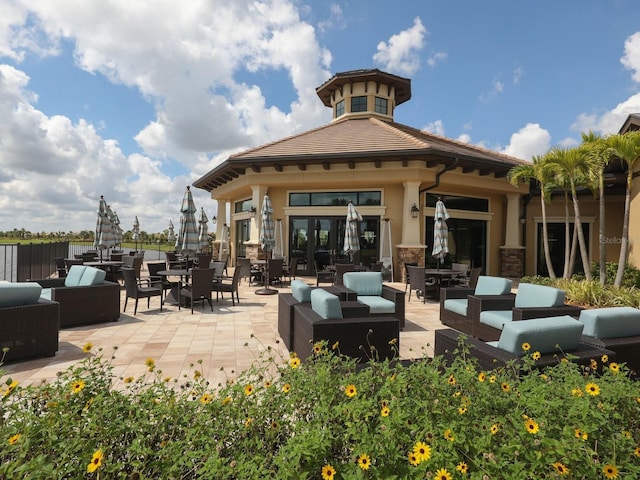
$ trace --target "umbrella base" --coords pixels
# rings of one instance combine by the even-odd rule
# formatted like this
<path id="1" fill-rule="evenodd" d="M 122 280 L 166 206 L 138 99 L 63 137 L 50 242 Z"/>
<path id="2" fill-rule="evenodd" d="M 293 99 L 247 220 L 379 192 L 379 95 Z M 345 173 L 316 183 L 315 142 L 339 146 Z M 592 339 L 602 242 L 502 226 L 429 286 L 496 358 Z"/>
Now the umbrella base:
<path id="1" fill-rule="evenodd" d="M 255 294 L 260 295 L 273 295 L 279 293 L 278 290 L 273 289 L 269 288 L 262 288 L 255 291 Z"/>

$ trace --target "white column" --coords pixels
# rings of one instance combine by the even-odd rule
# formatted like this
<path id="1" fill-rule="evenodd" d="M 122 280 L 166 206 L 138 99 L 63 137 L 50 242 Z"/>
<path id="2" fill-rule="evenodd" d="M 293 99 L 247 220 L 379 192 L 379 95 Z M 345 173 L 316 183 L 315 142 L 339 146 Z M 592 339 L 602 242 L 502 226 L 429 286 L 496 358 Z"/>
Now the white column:
<path id="1" fill-rule="evenodd" d="M 413 245 L 415 246 L 420 245 L 421 227 L 423 221 L 422 208 L 420 201 L 419 189 L 421 181 L 405 181 L 403 184 L 404 190 L 402 212 L 402 233 L 401 244 L 406 246 Z M 411 209 L 415 203 L 420 212 L 417 218 L 412 218 Z"/>
<path id="2" fill-rule="evenodd" d="M 520 212 L 520 195 L 515 193 L 506 194 L 507 203 L 505 225 L 505 240 L 504 247 L 521 247 L 521 235 Z"/>
<path id="3" fill-rule="evenodd" d="M 250 243 L 255 244 L 259 244 L 259 234 L 261 218 L 260 213 L 264 196 L 268 189 L 268 187 L 261 185 L 252 185 L 252 203 L 256 210 L 256 214 L 255 218 L 251 221 L 250 234 Z"/>

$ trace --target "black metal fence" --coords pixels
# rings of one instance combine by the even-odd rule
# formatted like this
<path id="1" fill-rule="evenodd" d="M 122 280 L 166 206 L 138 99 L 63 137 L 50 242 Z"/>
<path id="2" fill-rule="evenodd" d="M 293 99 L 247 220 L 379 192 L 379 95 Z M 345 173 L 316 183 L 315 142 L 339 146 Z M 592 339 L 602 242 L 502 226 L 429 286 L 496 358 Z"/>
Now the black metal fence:
<path id="1" fill-rule="evenodd" d="M 69 241 L 62 242 L 20 244 L 0 244 L 0 279 L 15 282 L 25 281 L 29 279 L 47 278 L 56 272 L 55 257 L 67 257 L 69 249 Z"/>

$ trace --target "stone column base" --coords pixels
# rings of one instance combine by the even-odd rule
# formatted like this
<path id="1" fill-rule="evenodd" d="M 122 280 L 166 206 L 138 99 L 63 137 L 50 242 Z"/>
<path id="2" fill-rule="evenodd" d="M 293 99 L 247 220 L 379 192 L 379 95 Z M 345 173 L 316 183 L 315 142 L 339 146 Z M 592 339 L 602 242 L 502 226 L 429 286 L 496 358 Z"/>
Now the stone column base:
<path id="1" fill-rule="evenodd" d="M 501 271 L 500 276 L 508 278 L 521 278 L 524 274 L 525 247 L 511 247 L 501 246 Z"/>
<path id="2" fill-rule="evenodd" d="M 406 275 L 405 263 L 410 262 L 415 262 L 421 266 L 425 265 L 425 245 L 399 245 L 396 247 L 398 252 L 397 256 L 398 260 L 397 267 L 394 272 L 395 274 L 395 281 L 406 283 L 407 280 Z"/>

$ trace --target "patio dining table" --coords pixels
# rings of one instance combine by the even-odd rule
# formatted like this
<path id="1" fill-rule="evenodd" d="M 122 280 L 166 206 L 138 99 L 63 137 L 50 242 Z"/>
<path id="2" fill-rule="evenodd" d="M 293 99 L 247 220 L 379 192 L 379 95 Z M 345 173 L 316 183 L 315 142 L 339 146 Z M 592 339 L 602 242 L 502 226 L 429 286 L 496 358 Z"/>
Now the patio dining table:
<path id="1" fill-rule="evenodd" d="M 165 277 L 178 277 L 181 279 L 177 282 L 172 282 L 172 288 L 167 294 L 165 298 L 164 302 L 174 305 L 178 305 L 180 300 L 180 289 L 185 285 L 187 280 L 190 275 L 190 270 L 186 269 L 177 269 L 173 269 L 161 270 L 156 273 L 159 275 Z"/>
<path id="2" fill-rule="evenodd" d="M 440 289 L 444 280 L 453 278 L 459 276 L 462 272 L 456 270 L 450 269 L 425 269 L 425 277 L 434 277 L 436 286 L 435 291 L 435 300 L 439 301 Z"/>

